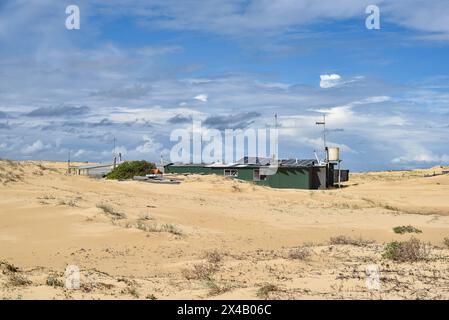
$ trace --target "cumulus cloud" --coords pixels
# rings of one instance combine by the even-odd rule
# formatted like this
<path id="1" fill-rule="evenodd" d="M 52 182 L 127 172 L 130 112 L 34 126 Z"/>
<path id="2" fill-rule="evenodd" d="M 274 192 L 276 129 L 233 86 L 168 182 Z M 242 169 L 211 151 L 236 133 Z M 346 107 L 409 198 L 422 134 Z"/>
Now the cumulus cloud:
<path id="1" fill-rule="evenodd" d="M 85 114 L 89 112 L 89 108 L 86 106 L 77 107 L 67 106 L 55 106 L 51 107 L 44 107 L 38 108 L 26 114 L 29 117 L 50 117 L 71 116 L 75 116 Z"/>
<path id="2" fill-rule="evenodd" d="M 147 135 L 143 135 L 142 139 L 144 143 L 138 146 L 137 146 L 135 150 L 139 153 L 148 155 L 152 155 L 156 154 L 162 150 L 163 146 L 161 143 L 156 142 L 153 138 Z"/>
<path id="3" fill-rule="evenodd" d="M 82 149 L 80 149 L 73 155 L 76 159 L 77 158 L 86 153 L 86 151 Z"/>
<path id="4" fill-rule="evenodd" d="M 22 154 L 26 155 L 30 155 L 38 153 L 47 149 L 51 148 L 51 145 L 49 144 L 45 145 L 41 140 L 38 140 L 33 143 L 29 145 L 27 145 L 21 149 Z"/>
<path id="5" fill-rule="evenodd" d="M 202 94 L 195 96 L 194 99 L 202 102 L 207 102 L 208 100 L 208 96 L 205 94 Z"/>
<path id="6" fill-rule="evenodd" d="M 323 74 L 325 75 L 320 75 L 320 87 L 325 89 L 330 88 L 336 87 L 342 83 L 341 76 L 337 74 Z"/>
<path id="7" fill-rule="evenodd" d="M 168 121 L 167 122 L 171 124 L 179 124 L 188 123 L 192 122 L 192 118 L 190 115 L 186 116 L 179 114 L 178 114 L 168 119 Z"/>
<path id="8" fill-rule="evenodd" d="M 205 119 L 203 123 L 206 126 L 214 128 L 221 130 L 230 129 L 243 129 L 247 127 L 252 124 L 254 119 L 259 117 L 262 115 L 258 112 L 253 111 L 253 112 L 240 113 L 228 115 L 218 115 L 210 116 Z"/>

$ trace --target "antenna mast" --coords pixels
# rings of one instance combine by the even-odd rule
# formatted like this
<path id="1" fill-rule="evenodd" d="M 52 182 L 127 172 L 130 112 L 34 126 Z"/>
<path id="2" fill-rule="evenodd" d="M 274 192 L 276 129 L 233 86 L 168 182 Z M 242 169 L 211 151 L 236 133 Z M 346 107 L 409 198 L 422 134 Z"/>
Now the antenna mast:
<path id="1" fill-rule="evenodd" d="M 324 112 L 323 117 L 323 121 L 316 122 L 316 125 L 323 125 L 323 142 L 325 154 L 325 159 L 327 162 L 327 155 L 326 148 L 327 150 L 326 137 L 326 115 Z"/>

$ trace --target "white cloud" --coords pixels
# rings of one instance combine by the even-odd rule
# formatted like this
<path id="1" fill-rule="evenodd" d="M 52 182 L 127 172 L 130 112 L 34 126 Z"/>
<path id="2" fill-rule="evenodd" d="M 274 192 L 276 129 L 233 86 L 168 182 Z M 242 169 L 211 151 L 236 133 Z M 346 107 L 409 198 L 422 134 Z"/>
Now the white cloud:
<path id="1" fill-rule="evenodd" d="M 404 155 L 394 158 L 390 161 L 394 164 L 405 164 L 422 163 L 424 164 L 449 162 L 449 155 L 445 154 L 442 155 L 438 155 L 424 147 L 418 143 L 404 142 L 402 146 L 404 151 Z"/>
<path id="2" fill-rule="evenodd" d="M 157 142 L 155 142 L 153 138 L 145 134 L 142 138 L 144 142 L 143 144 L 136 147 L 135 151 L 139 153 L 145 154 L 149 154 L 153 155 L 158 153 L 159 152 L 160 152 L 163 147 L 163 145 Z"/>
<path id="3" fill-rule="evenodd" d="M 328 74 L 330 75 L 324 74 L 326 75 L 320 75 L 320 87 L 325 89 L 330 88 L 336 87 L 342 83 L 341 78 L 341 76 L 337 74 Z"/>
<path id="4" fill-rule="evenodd" d="M 79 157 L 84 154 L 86 153 L 86 151 L 82 149 L 79 149 L 74 155 L 75 158 Z"/>
<path id="5" fill-rule="evenodd" d="M 21 149 L 21 152 L 26 155 L 29 155 L 37 153 L 47 149 L 51 148 L 51 146 L 50 144 L 46 145 L 40 140 L 38 140 L 33 143 L 33 144 L 25 146 L 25 147 Z"/>
<path id="6" fill-rule="evenodd" d="M 204 94 L 202 94 L 195 96 L 194 99 L 202 102 L 207 102 L 208 100 L 208 96 Z"/>

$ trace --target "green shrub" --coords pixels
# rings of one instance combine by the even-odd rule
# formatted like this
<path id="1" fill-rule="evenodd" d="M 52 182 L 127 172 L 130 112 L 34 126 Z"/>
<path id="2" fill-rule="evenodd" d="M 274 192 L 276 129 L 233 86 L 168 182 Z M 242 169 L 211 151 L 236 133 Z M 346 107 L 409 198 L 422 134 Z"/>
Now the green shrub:
<path id="1" fill-rule="evenodd" d="M 406 226 L 400 226 L 393 228 L 393 231 L 398 234 L 411 233 L 422 233 L 422 230 L 416 228 L 410 225 Z"/>
<path id="2" fill-rule="evenodd" d="M 427 259 L 430 253 L 430 246 L 427 244 L 415 238 L 411 238 L 410 240 L 401 242 L 395 241 L 388 243 L 385 248 L 384 252 L 382 255 L 383 258 L 400 262 L 414 262 L 423 260 Z"/>
<path id="3" fill-rule="evenodd" d="M 109 173 L 106 176 L 107 179 L 131 179 L 135 176 L 145 176 L 146 174 L 150 174 L 151 169 L 155 168 L 155 164 L 142 160 L 140 161 L 128 161 L 124 162 L 119 165 Z"/>

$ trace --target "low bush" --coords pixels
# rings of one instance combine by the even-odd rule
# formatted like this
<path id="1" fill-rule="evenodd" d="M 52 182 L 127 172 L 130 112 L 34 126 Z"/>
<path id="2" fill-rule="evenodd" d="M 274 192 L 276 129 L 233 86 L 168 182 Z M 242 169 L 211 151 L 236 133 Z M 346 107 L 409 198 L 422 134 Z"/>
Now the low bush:
<path id="1" fill-rule="evenodd" d="M 427 259 L 430 253 L 430 245 L 427 244 L 415 238 L 411 238 L 410 240 L 401 242 L 395 241 L 391 242 L 387 244 L 382 255 L 383 258 L 393 260 L 399 262 L 413 262 L 425 260 Z"/>
<path id="2" fill-rule="evenodd" d="M 410 225 L 406 226 L 400 226 L 393 228 L 393 231 L 398 234 L 413 233 L 422 233 L 422 230 L 416 228 Z"/>
<path id="3" fill-rule="evenodd" d="M 140 161 L 126 161 L 117 166 L 109 173 L 106 176 L 107 179 L 131 179 L 135 176 L 144 176 L 151 173 L 151 170 L 155 168 L 155 164 L 142 160 Z"/>

